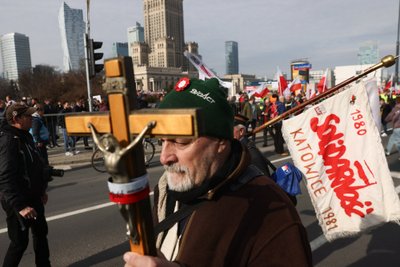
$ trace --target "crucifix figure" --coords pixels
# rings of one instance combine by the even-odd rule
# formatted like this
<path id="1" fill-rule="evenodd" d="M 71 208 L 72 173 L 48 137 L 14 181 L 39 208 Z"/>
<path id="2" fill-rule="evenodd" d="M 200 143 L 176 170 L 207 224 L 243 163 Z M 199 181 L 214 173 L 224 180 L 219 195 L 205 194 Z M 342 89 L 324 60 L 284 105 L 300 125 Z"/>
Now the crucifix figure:
<path id="1" fill-rule="evenodd" d="M 201 115 L 197 109 L 162 110 L 154 109 L 135 111 L 136 103 L 136 93 L 132 59 L 128 56 L 109 59 L 104 61 L 106 80 L 102 87 L 107 92 L 110 108 L 109 112 L 71 114 L 65 117 L 68 135 L 92 135 L 95 143 L 104 154 L 106 167 L 111 176 L 108 182 L 110 200 L 118 204 L 119 209 L 129 228 L 129 238 L 132 251 L 147 255 L 156 255 L 155 241 L 149 194 L 149 188 L 142 144 L 141 140 L 146 136 L 171 138 L 178 137 L 198 137 L 202 130 Z M 131 142 L 132 135 L 137 137 Z"/>
<path id="2" fill-rule="evenodd" d="M 93 139 L 96 145 L 102 152 L 104 156 L 105 165 L 107 172 L 113 176 L 114 180 L 121 180 L 129 174 L 125 167 L 121 159 L 130 151 L 137 145 L 141 143 L 146 133 L 147 134 L 155 127 L 156 123 L 155 121 L 151 121 L 133 141 L 126 147 L 121 147 L 118 141 L 112 134 L 108 133 L 100 136 L 95 127 L 92 123 L 88 123 L 88 126 L 91 130 Z"/>

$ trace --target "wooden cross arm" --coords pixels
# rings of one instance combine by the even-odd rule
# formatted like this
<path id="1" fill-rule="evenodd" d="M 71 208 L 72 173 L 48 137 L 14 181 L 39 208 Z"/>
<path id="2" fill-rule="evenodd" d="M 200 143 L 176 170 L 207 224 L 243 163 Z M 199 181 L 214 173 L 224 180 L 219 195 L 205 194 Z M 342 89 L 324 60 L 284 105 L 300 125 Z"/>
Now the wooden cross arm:
<path id="1" fill-rule="evenodd" d="M 131 112 L 129 116 L 129 129 L 131 134 L 135 135 L 139 134 L 150 121 L 156 121 L 156 125 L 151 132 L 151 136 L 158 137 L 166 137 L 170 138 L 177 137 L 197 137 L 201 135 L 203 127 L 202 128 L 203 123 L 199 109 L 143 109 Z M 109 112 L 106 113 L 78 114 L 65 115 L 67 133 L 70 135 L 90 135 L 91 133 L 88 123 L 91 122 L 99 133 L 111 133 L 111 125 Z M 114 125 L 114 129 L 118 128 L 118 125 Z"/>

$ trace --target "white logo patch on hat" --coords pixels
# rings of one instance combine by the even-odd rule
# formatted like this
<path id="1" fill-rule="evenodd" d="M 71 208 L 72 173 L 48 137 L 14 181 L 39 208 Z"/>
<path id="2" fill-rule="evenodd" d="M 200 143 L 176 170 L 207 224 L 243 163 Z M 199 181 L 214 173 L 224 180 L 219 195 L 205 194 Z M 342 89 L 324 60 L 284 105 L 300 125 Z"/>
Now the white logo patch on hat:
<path id="1" fill-rule="evenodd" d="M 199 97 L 205 100 L 210 103 L 215 103 L 215 101 L 210 95 L 209 97 L 209 93 L 205 94 L 201 92 L 194 88 L 193 87 L 190 91 L 190 93 Z"/>

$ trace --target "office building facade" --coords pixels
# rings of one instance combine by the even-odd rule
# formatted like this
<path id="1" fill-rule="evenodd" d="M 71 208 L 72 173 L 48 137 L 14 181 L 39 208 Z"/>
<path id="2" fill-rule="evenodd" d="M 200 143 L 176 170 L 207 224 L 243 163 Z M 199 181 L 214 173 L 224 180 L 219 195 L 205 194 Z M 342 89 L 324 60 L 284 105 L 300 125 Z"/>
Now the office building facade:
<path id="1" fill-rule="evenodd" d="M 197 71 L 188 67 L 189 63 L 183 55 L 184 50 L 192 51 L 192 53 L 197 53 L 198 49 L 197 43 L 192 42 L 185 44 L 184 35 L 183 8 L 183 0 L 143 0 L 144 12 L 144 42 L 129 39 L 129 54 L 132 58 L 134 65 L 134 71 L 137 90 L 150 91 L 159 91 L 171 89 L 182 76 L 197 77 L 198 75 Z"/>
<path id="2" fill-rule="evenodd" d="M 128 43 L 126 43 L 116 42 L 112 44 L 112 56 L 114 57 L 125 56 L 129 56 L 128 51 Z"/>
<path id="3" fill-rule="evenodd" d="M 148 45 L 150 50 L 149 59 L 149 65 L 155 67 L 182 67 L 183 63 L 183 52 L 185 45 L 184 34 L 183 11 L 183 0 L 144 0 L 144 35 L 145 41 Z"/>
<path id="4" fill-rule="evenodd" d="M 85 51 L 84 43 L 85 23 L 83 19 L 83 11 L 80 9 L 73 9 L 68 6 L 65 2 L 63 2 L 59 11 L 59 27 L 61 38 L 61 42 L 63 54 L 63 68 L 65 72 L 73 70 L 80 70 L 84 65 L 84 56 L 85 58 L 84 49 Z"/>
<path id="5" fill-rule="evenodd" d="M 29 39 L 26 35 L 18 33 L 9 33 L 1 36 L 0 39 L 0 49 L 2 58 L 3 72 L 3 76 L 5 79 L 17 81 L 22 73 L 25 71 L 30 71 L 32 67 L 31 60 L 30 48 Z"/>
<path id="6" fill-rule="evenodd" d="M 226 73 L 227 75 L 238 74 L 239 72 L 239 67 L 238 48 L 238 43 L 234 41 L 226 41 L 225 44 L 225 53 L 226 69 Z"/>

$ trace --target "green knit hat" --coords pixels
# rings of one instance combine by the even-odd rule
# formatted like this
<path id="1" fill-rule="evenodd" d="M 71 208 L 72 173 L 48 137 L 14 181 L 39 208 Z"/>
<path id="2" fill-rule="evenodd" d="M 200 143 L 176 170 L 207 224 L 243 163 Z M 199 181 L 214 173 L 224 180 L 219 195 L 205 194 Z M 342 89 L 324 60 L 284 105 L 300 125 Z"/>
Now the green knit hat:
<path id="1" fill-rule="evenodd" d="M 226 139 L 233 139 L 233 121 L 234 116 L 233 111 L 227 100 L 226 94 L 223 88 L 220 87 L 218 79 L 214 78 L 205 81 L 196 79 L 189 79 L 185 77 L 179 80 L 172 91 L 168 93 L 160 104 L 159 109 L 166 109 L 193 108 L 200 108 L 204 121 L 204 130 L 203 135 Z"/>

